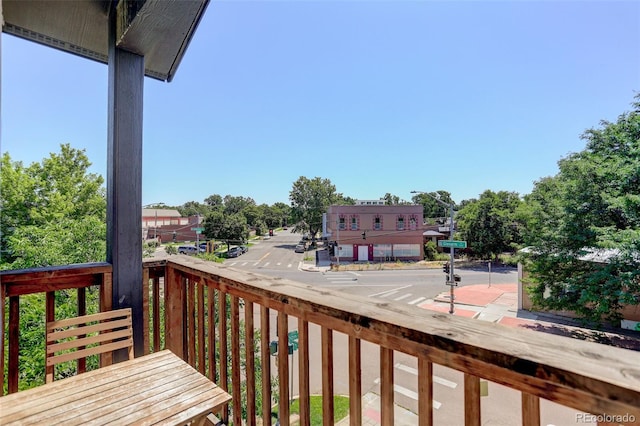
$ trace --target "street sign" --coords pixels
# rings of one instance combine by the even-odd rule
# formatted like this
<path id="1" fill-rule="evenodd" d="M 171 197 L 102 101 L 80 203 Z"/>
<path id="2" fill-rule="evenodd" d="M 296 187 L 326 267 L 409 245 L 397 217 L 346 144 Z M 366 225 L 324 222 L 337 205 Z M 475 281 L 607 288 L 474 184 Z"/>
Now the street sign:
<path id="1" fill-rule="evenodd" d="M 467 242 L 465 241 L 449 240 L 439 240 L 437 244 L 441 247 L 458 248 L 462 249 L 467 247 Z"/>
<path id="2" fill-rule="evenodd" d="M 191 228 L 191 230 L 196 232 L 196 234 L 201 234 L 204 230 L 204 228 L 200 227 L 193 227 L 195 228 Z"/>
<path id="3" fill-rule="evenodd" d="M 290 346 L 294 349 L 292 350 L 297 350 L 298 348 L 298 337 L 299 335 L 297 330 L 295 330 L 288 333 L 288 340 L 289 346 Z"/>

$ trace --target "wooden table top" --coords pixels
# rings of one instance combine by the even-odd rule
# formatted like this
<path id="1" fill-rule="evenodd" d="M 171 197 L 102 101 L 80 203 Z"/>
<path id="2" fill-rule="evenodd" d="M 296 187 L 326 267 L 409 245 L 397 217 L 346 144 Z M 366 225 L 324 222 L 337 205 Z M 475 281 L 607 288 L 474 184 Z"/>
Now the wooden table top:
<path id="1" fill-rule="evenodd" d="M 201 419 L 209 413 L 217 411 L 231 400 L 231 396 L 170 351 L 160 352 L 116 364 L 20 392 L 0 397 L 0 425 L 58 424 L 71 425 L 133 424 L 140 425 L 167 424 L 182 424 L 197 419 Z"/>

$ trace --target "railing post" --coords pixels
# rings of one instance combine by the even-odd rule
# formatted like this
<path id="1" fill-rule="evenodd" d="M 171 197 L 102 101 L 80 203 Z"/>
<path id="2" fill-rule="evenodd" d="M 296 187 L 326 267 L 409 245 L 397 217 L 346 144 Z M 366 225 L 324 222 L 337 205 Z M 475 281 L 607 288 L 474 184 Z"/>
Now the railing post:
<path id="1" fill-rule="evenodd" d="M 349 384 L 350 406 L 349 416 L 350 420 L 350 425 L 354 426 L 362 424 L 362 402 L 361 369 L 361 340 L 353 336 L 349 336 Z"/>
<path id="2" fill-rule="evenodd" d="M 249 301 L 245 301 L 244 307 L 245 311 L 245 344 L 246 368 L 247 400 L 246 410 L 247 416 L 246 424 L 249 426 L 255 426 L 256 422 L 256 408 L 255 401 L 256 391 L 255 368 L 255 355 L 254 332 L 254 307 L 253 303 Z"/>
<path id="3" fill-rule="evenodd" d="M 241 413 L 242 409 L 240 401 L 241 401 L 241 392 L 240 385 L 241 381 L 240 362 L 240 341 L 239 306 L 239 301 L 238 297 L 232 295 L 230 300 L 231 306 L 231 316 L 230 320 L 231 332 L 231 364 L 232 386 L 233 416 L 232 414 L 233 424 L 242 424 Z M 249 355 L 247 351 L 245 351 L 247 358 Z"/>
<path id="4" fill-rule="evenodd" d="M 433 426 L 433 364 L 424 357 L 418 357 L 418 404 L 419 426 Z"/>
<path id="5" fill-rule="evenodd" d="M 299 319 L 298 321 L 299 341 L 298 362 L 299 400 L 300 422 L 301 426 L 310 426 L 310 388 L 309 343 L 309 326 L 307 321 Z"/>
<path id="6" fill-rule="evenodd" d="M 262 408 L 263 426 L 271 426 L 271 402 L 272 398 L 271 389 L 271 361 L 269 348 L 270 338 L 270 316 L 269 309 L 265 306 L 260 306 L 261 318 L 260 326 L 261 330 L 261 353 L 262 375 Z"/>
<path id="7" fill-rule="evenodd" d="M 150 320 L 149 311 L 150 309 L 149 302 L 150 284 L 149 286 L 150 278 L 149 269 L 143 267 L 142 301 L 143 307 L 142 315 L 144 327 L 143 328 L 143 350 L 144 355 L 149 354 L 150 350 Z"/>
<path id="8" fill-rule="evenodd" d="M 5 360 L 5 330 L 5 296 L 6 290 L 0 278 L 0 379 L 3 381 L 0 384 L 0 397 L 4 395 Z"/>
<path id="9" fill-rule="evenodd" d="M 394 356 L 393 349 L 386 348 L 381 346 L 380 349 L 380 395 L 381 399 L 380 403 L 381 407 L 381 424 L 387 426 L 392 426 L 394 422 Z"/>
<path id="10" fill-rule="evenodd" d="M 323 416 L 323 426 L 334 425 L 334 380 L 333 357 L 333 330 L 326 327 L 321 327 L 322 363 L 322 394 Z"/>
<path id="11" fill-rule="evenodd" d="M 184 339 L 185 337 L 184 330 L 186 323 L 185 294 L 185 290 L 182 284 L 182 277 L 178 274 L 174 268 L 169 266 L 166 271 L 165 282 L 165 313 L 166 317 L 165 324 L 165 347 L 178 356 L 184 359 Z"/>
<path id="12" fill-rule="evenodd" d="M 540 426 L 540 406 L 539 397 L 523 392 L 521 393 L 522 407 L 522 426 Z"/>
<path id="13" fill-rule="evenodd" d="M 465 417 L 465 426 L 481 426 L 480 390 L 480 381 L 479 377 L 466 373 L 464 375 L 464 395 Z"/>
<path id="14" fill-rule="evenodd" d="M 288 348 L 288 315 L 283 312 L 279 311 L 277 318 L 278 342 L 278 352 L 277 356 L 279 385 L 279 415 L 280 425 L 287 426 L 290 424 L 290 414 L 289 375 Z"/>

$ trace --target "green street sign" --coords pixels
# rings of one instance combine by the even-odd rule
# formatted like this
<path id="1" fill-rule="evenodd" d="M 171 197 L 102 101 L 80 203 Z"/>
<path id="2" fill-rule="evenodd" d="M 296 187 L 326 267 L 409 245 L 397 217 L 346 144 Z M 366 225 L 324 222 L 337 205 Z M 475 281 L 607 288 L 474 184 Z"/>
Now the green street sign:
<path id="1" fill-rule="evenodd" d="M 204 228 L 200 227 L 193 227 L 195 228 L 191 228 L 191 230 L 196 232 L 196 234 L 201 234 L 204 230 Z"/>
<path id="2" fill-rule="evenodd" d="M 299 335 L 297 330 L 295 330 L 288 333 L 288 341 L 290 350 L 290 354 L 294 351 L 298 350 L 298 339 Z"/>
<path id="3" fill-rule="evenodd" d="M 462 249 L 467 247 L 467 242 L 465 241 L 449 240 L 439 240 L 437 244 L 441 247 L 458 248 Z"/>

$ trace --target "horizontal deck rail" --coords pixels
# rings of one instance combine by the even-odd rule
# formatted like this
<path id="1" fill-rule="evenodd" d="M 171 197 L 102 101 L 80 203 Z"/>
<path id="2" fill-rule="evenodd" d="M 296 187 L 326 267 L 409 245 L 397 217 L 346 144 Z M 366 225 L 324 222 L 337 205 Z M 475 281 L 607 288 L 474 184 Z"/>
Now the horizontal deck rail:
<path id="1" fill-rule="evenodd" d="M 278 399 L 289 401 L 290 369 L 297 368 L 301 425 L 309 424 L 310 369 L 309 324 L 321 327 L 321 365 L 314 366 L 314 371 L 322 368 L 323 424 L 333 424 L 334 362 L 334 331 L 348 335 L 350 417 L 352 426 L 361 424 L 362 359 L 361 342 L 373 343 L 379 347 L 381 422 L 386 425 L 394 425 L 394 354 L 403 353 L 416 357 L 419 372 L 418 401 L 420 426 L 433 423 L 433 365 L 440 365 L 454 369 L 464 374 L 464 420 L 467 425 L 481 425 L 481 378 L 521 392 L 521 416 L 523 425 L 540 425 L 540 399 L 606 418 L 619 417 L 640 419 L 640 367 L 635 361 L 637 353 L 623 349 L 424 310 L 414 306 L 349 295 L 292 281 L 233 269 L 190 258 L 175 258 L 166 262 L 165 288 L 167 332 L 166 345 L 202 371 L 208 370 L 233 396 L 232 416 L 234 424 L 240 424 L 243 408 L 251 425 L 257 414 L 269 425 L 268 406 L 261 414 L 255 411 L 254 357 L 241 358 L 241 354 L 253 354 L 261 361 L 264 371 L 261 389 L 263 401 L 270 401 L 271 377 L 268 347 L 271 337 L 268 333 L 261 333 L 261 351 L 254 353 L 251 339 L 247 338 L 254 329 L 253 311 L 259 312 L 261 330 L 270 330 L 270 312 L 276 311 L 279 348 L 287 348 L 289 316 L 298 320 L 299 346 L 299 365 L 291 365 L 286 351 L 279 351 L 277 357 Z M 280 424 L 289 424 L 288 404 L 280 404 Z M 246 384 L 249 401 L 240 406 L 240 383 Z M 225 316 L 212 312 L 215 301 L 221 312 L 230 311 L 228 326 Z M 230 378 L 227 374 L 227 364 L 218 361 L 231 358 Z M 244 342 L 240 341 L 241 318 L 244 318 Z M 212 358 L 218 344 L 219 359 Z M 231 341 L 227 342 L 228 328 Z"/>
<path id="2" fill-rule="evenodd" d="M 145 345 L 147 351 L 170 349 L 233 395 L 231 406 L 222 413 L 223 420 L 256 425 L 256 418 L 262 418 L 262 424 L 271 425 L 271 403 L 276 400 L 288 402 L 295 393 L 300 407 L 300 424 L 309 426 L 311 384 L 319 374 L 324 424 L 333 424 L 333 398 L 336 388 L 334 360 L 340 350 L 349 358 L 337 358 L 347 365 L 350 425 L 362 425 L 362 397 L 365 360 L 375 358 L 379 367 L 381 424 L 394 425 L 394 358 L 403 353 L 415 358 L 418 372 L 418 416 L 420 426 L 434 423 L 433 400 L 434 366 L 444 366 L 461 372 L 464 378 L 463 418 L 466 425 L 481 425 L 481 378 L 521 392 L 520 414 L 523 425 L 540 425 L 540 401 L 547 400 L 596 416 L 640 419 L 640 366 L 636 363 L 637 353 L 628 350 L 424 310 L 414 306 L 349 295 L 292 281 L 238 270 L 192 258 L 174 256 L 168 260 L 144 262 Z M 9 341 L 8 370 L 0 363 L 10 382 L 17 380 L 19 369 L 16 344 L 18 326 L 16 297 L 35 292 L 51 293 L 64 288 L 84 288 L 88 282 L 104 286 L 104 309 L 109 309 L 110 265 L 98 264 L 30 271 L 11 271 L 1 273 L 3 331 L 5 299 L 9 302 L 9 332 L 2 338 Z M 269 348 L 276 339 L 279 348 L 287 348 L 291 322 L 297 322 L 297 362 L 293 363 L 286 350 L 278 350 L 275 359 Z M 289 424 L 289 404 L 279 404 L 280 425 Z M 312 330 L 319 329 L 319 353 L 313 353 Z M 339 333 L 347 336 L 347 348 L 338 348 L 334 340 Z M 298 378 L 296 390 L 292 388 L 291 373 L 294 369 Z M 10 392 L 17 390 L 17 382 L 10 386 Z"/>
<path id="3" fill-rule="evenodd" d="M 41 293 L 45 293 L 45 316 L 42 320 L 42 324 L 55 320 L 55 293 L 64 290 L 75 290 L 77 295 L 77 316 L 87 314 L 86 289 L 98 285 L 99 291 L 98 310 L 103 311 L 111 310 L 112 268 L 109 263 L 92 263 L 31 269 L 0 271 L 0 342 L 0 375 L 7 384 L 8 393 L 18 392 L 20 371 L 19 360 L 20 299 L 24 296 Z M 77 367 L 80 372 L 84 371 L 86 367 L 84 360 L 79 360 Z M 5 341 L 7 341 L 8 353 L 8 361 L 5 367 Z M 8 309 L 8 327 L 5 327 L 5 309 Z M 4 394 L 4 386 L 0 386 L 0 395 Z"/>

